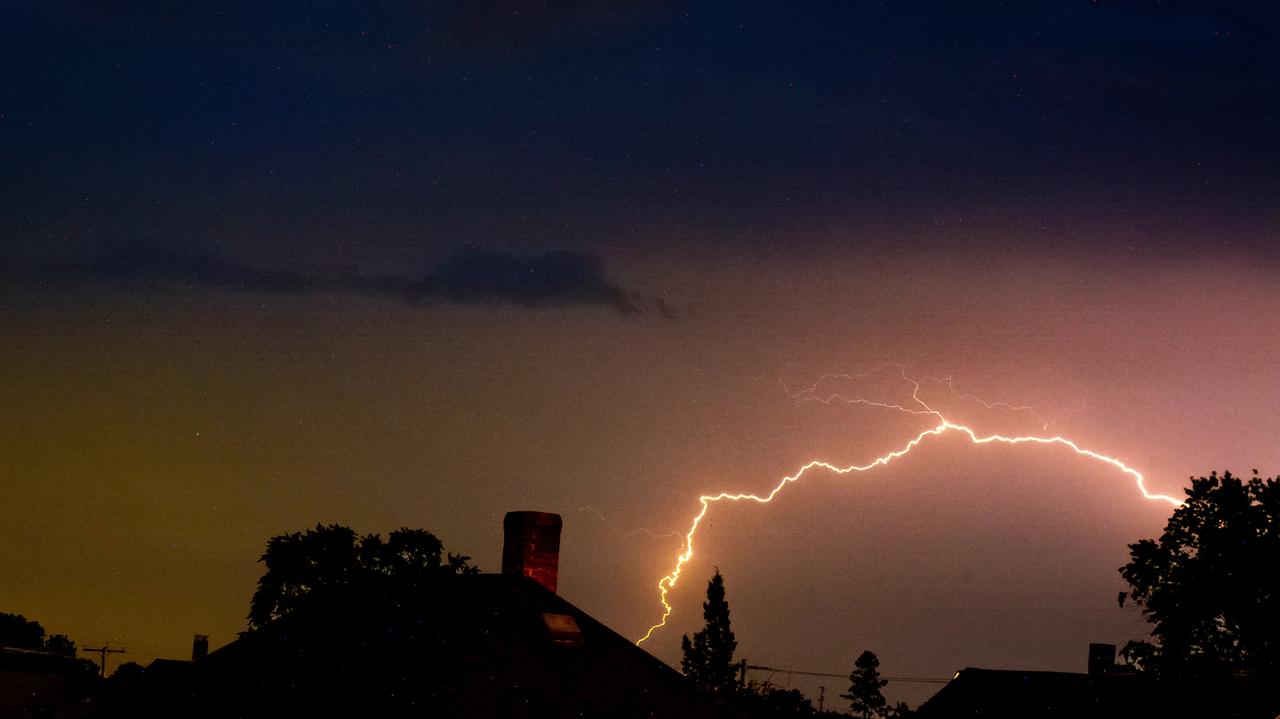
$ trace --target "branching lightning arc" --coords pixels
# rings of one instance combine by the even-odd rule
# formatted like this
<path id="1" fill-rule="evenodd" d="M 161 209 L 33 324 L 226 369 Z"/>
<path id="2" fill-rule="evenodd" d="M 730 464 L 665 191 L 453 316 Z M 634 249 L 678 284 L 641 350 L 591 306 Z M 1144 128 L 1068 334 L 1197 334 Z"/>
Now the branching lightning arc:
<path id="1" fill-rule="evenodd" d="M 1030 414 L 1046 431 L 1049 424 L 1029 407 L 1012 405 L 1001 402 L 986 402 L 972 395 L 957 393 L 951 378 L 917 380 L 908 376 L 904 367 L 895 365 L 901 378 L 911 386 L 910 406 L 833 393 L 823 397 L 817 395 L 818 388 L 826 380 L 836 378 L 851 380 L 862 379 L 884 371 L 879 370 L 859 375 L 828 375 L 806 389 L 789 393 L 793 399 L 826 403 L 837 402 L 891 410 L 911 415 L 933 417 L 937 424 L 916 434 L 899 448 L 882 455 L 865 464 L 840 466 L 821 460 L 811 460 L 792 474 L 784 477 L 766 494 L 723 492 L 699 496 L 700 509 L 693 519 L 672 570 L 658 581 L 659 598 L 663 608 L 663 615 L 636 643 L 641 644 L 666 625 L 673 609 L 667 597 L 678 581 L 685 566 L 694 557 L 694 539 L 700 525 L 713 504 L 724 501 L 740 502 L 745 501 L 767 504 L 788 485 L 798 481 L 812 470 L 823 470 L 839 475 L 866 472 L 905 456 L 927 439 L 952 432 L 966 436 L 973 445 L 1000 443 L 1014 445 L 1057 445 L 1068 449 L 1079 455 L 1110 465 L 1133 479 L 1141 495 L 1148 500 L 1165 502 L 1177 508 L 1183 501 L 1168 495 L 1152 492 L 1147 489 L 1143 474 L 1116 458 L 1082 447 L 1072 440 L 1061 436 L 981 434 L 968 426 L 954 422 L 919 397 L 922 381 L 930 381 L 946 387 L 953 397 L 974 402 L 988 409 L 1001 408 Z"/>

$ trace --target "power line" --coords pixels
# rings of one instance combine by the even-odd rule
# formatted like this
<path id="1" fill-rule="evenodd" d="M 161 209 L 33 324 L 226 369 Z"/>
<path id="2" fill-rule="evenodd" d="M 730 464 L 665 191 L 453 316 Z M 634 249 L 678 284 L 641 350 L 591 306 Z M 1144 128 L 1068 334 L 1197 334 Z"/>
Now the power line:
<path id="1" fill-rule="evenodd" d="M 831 677 L 843 679 L 847 679 L 849 674 L 842 674 L 783 669 L 759 665 L 747 665 L 747 670 L 756 670 L 795 675 L 822 677 Z M 913 683 L 929 683 L 944 684 L 949 682 L 951 678 L 929 677 L 882 677 L 883 680 L 894 682 Z"/>
<path id="2" fill-rule="evenodd" d="M 125 648 L 111 649 L 105 642 L 102 647 L 96 648 L 84 647 L 81 651 L 100 654 L 100 678 L 106 678 L 106 669 L 107 655 L 117 653 L 125 653 Z"/>

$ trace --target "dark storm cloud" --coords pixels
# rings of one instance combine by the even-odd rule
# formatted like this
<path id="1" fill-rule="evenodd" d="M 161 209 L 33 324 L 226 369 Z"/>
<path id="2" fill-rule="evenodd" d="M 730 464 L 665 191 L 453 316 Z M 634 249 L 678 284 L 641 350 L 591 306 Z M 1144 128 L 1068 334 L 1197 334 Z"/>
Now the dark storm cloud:
<path id="1" fill-rule="evenodd" d="M 1269 240 L 1280 171 L 1276 47 L 1280 17 L 1276 2 L 1071 2 L 719 3 L 489 0 L 447 3 L 377 0 L 360 4 L 168 3 L 152 0 L 101 3 L 61 0 L 16 8 L 0 27 L 0 141 L 0 193 L 12 209 L 0 214 L 0 232 L 34 244 L 51 237 L 191 237 L 191 214 L 215 213 L 203 239 L 242 253 L 257 243 L 324 262 L 324 234 L 378 236 L 385 249 L 400 251 L 427 232 L 463 243 L 501 237 L 503 249 L 525 246 L 525 238 L 576 232 L 574 244 L 603 252 L 636 227 L 654 245 L 725 239 L 749 253 L 782 237 L 800 247 L 822 233 L 959 218 L 972 228 L 986 215 L 1039 214 L 1032 227 L 1078 219 L 1104 225 L 1177 213 L 1193 223 Z M 1189 254 L 1212 254 L 1208 240 L 1181 240 Z M 1080 232 L 1074 242 L 1096 250 L 1095 233 Z"/>
<path id="2" fill-rule="evenodd" d="M 591 253 L 554 251 L 522 256 L 502 251 L 469 249 L 454 253 L 420 275 L 368 275 L 351 272 L 309 273 L 259 267 L 210 255 L 166 249 L 150 243 L 140 243 L 86 261 L 48 266 L 38 274 L 42 283 L 55 285 L 105 281 L 135 288 L 158 287 L 205 287 L 239 291 L 292 294 L 345 294 L 385 298 L 421 305 L 435 303 L 512 305 L 527 308 L 583 306 L 607 307 L 625 316 L 654 312 L 671 319 L 675 311 L 663 300 L 627 290 L 608 277 L 600 257 Z"/>

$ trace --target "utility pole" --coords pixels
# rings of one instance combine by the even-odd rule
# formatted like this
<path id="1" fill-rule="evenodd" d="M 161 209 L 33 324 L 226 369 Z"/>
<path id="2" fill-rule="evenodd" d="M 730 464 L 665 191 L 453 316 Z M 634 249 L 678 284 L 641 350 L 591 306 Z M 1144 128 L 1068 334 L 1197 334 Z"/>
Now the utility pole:
<path id="1" fill-rule="evenodd" d="M 110 648 L 107 642 L 102 647 L 96 648 L 84 648 L 80 651 L 95 653 L 100 654 L 100 677 L 105 679 L 106 675 L 106 669 L 107 655 L 117 653 L 125 653 L 125 648 L 114 649 Z"/>
<path id="2" fill-rule="evenodd" d="M 819 712 L 824 711 L 825 686 L 819 686 L 820 691 L 819 702 Z"/>

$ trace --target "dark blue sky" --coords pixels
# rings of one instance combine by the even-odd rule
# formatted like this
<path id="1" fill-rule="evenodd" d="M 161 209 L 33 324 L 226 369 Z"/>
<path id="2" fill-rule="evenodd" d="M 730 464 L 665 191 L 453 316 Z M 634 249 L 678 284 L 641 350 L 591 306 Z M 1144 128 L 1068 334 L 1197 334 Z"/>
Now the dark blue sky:
<path id="1" fill-rule="evenodd" d="M 724 244 L 750 251 L 817 233 L 933 215 L 1032 207 L 1073 216 L 1157 215 L 1172 210 L 1250 234 L 1257 221 L 1242 218 L 1276 200 L 1280 166 L 1279 97 L 1274 49 L 1280 42 L 1280 10 L 1266 2 L 836 3 L 644 3 L 619 11 L 614 3 L 425 2 L 291 3 L 286 10 L 256 2 L 134 3 L 22 3 L 0 29 L 0 149 L 5 159 L 3 233 L 23 248 L 146 240 L 228 253 L 244 260 L 277 263 L 299 257 L 320 265 L 424 261 L 463 243 L 495 248 L 662 249 L 672 236 L 733 237 Z"/>

